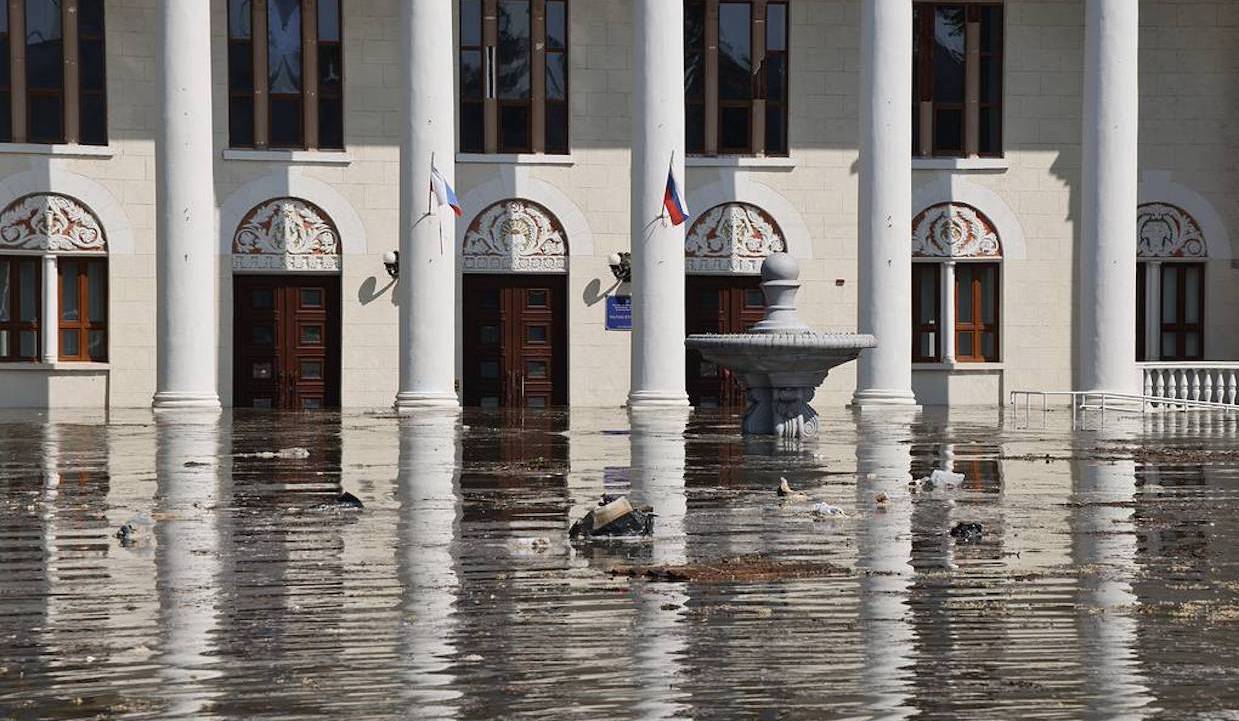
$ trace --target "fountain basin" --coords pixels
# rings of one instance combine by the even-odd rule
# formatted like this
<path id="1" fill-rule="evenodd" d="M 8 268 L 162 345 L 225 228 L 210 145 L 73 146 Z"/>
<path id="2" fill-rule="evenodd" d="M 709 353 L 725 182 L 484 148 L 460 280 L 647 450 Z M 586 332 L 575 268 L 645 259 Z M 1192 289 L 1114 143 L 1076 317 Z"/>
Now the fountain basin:
<path id="1" fill-rule="evenodd" d="M 700 352 L 704 358 L 732 371 L 746 389 L 748 406 L 743 423 L 743 432 L 752 435 L 776 435 L 789 440 L 813 437 L 819 432 L 818 415 L 810 405 L 816 390 L 834 367 L 857 359 L 863 350 L 877 346 L 877 339 L 872 335 L 848 333 L 821 333 L 812 331 L 798 320 L 794 299 L 799 288 L 798 267 L 790 256 L 780 253 L 768 257 L 762 268 L 762 287 L 766 301 L 766 316 L 751 332 L 738 334 L 693 334 L 686 339 L 686 347 Z"/>

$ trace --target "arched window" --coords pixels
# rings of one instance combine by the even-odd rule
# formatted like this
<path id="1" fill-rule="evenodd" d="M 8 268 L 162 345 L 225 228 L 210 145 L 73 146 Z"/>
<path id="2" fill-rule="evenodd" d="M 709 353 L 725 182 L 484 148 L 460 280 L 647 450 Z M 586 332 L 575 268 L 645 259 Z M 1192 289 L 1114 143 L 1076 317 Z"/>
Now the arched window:
<path id="1" fill-rule="evenodd" d="M 0 142 L 107 145 L 106 79 L 104 43 L 104 0 L 21 0 L 5 3 L 0 9 Z"/>
<path id="2" fill-rule="evenodd" d="M 569 153 L 568 80 L 568 0 L 460 0 L 459 78 L 460 151 L 468 153 L 531 153 L 564 154 Z"/>
<path id="3" fill-rule="evenodd" d="M 108 360 L 108 285 L 107 246 L 102 226 L 90 210 L 71 197 L 51 193 L 29 195 L 12 202 L 0 215 L 0 362 L 68 361 L 101 362 Z"/>
<path id="4" fill-rule="evenodd" d="M 685 59 L 686 145 L 688 154 L 709 156 L 723 154 L 780 156 L 788 154 L 788 3 L 784 0 L 685 0 Z"/>
<path id="5" fill-rule="evenodd" d="M 1003 6 L 1001 2 L 919 2 L 914 3 L 913 135 L 913 156 L 1002 157 L 1003 35 Z"/>
<path id="6" fill-rule="evenodd" d="M 913 363 L 996 362 L 1000 361 L 1000 291 L 1002 247 L 996 230 L 989 218 L 972 206 L 960 203 L 943 203 L 928 208 L 914 219 L 912 244 L 913 264 L 912 298 L 913 302 Z"/>
<path id="7" fill-rule="evenodd" d="M 1206 240 L 1196 220 L 1182 208 L 1164 203 L 1149 203 L 1138 207 L 1137 236 L 1137 359 L 1141 361 L 1196 361 L 1204 358 L 1205 271 L 1208 252 Z"/>
<path id="8" fill-rule="evenodd" d="M 229 98 L 229 144 L 236 148 L 264 148 L 343 149 L 343 78 L 342 21 L 340 0 L 228 0 Z"/>

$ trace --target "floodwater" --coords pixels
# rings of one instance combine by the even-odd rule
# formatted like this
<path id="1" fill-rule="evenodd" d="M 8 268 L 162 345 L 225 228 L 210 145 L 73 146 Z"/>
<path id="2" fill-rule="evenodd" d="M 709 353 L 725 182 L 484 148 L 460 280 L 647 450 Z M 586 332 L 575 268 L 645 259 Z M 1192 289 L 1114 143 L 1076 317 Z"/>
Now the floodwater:
<path id="1" fill-rule="evenodd" d="M 577 411 L 531 415 L 398 418 L 385 414 L 226 414 L 217 418 L 136 413 L 102 417 L 0 415 L 0 719 L 490 719 L 824 719 L 1239 718 L 1239 425 L 1213 416 L 1088 417 L 975 411 L 825 415 L 821 440 L 797 446 L 739 438 L 737 416 Z M 611 575 L 616 566 L 721 562 L 753 553 L 773 562 L 830 562 L 844 571 L 814 578 L 660 581 Z M 566 529 L 604 493 L 627 493 L 658 512 L 655 536 L 646 542 L 569 545 Z M 907 481 L 946 466 L 966 475 L 960 487 L 912 493 Z M 948 533 L 959 522 L 982 524 L 981 541 L 963 544 Z M 810 499 L 782 503 L 774 492 L 782 475 Z M 814 518 L 817 501 L 842 507 L 847 517 Z M 361 499 L 365 509 L 341 509 L 333 500 L 344 490 Z M 135 530 L 128 545 L 114 535 L 130 519 Z"/>

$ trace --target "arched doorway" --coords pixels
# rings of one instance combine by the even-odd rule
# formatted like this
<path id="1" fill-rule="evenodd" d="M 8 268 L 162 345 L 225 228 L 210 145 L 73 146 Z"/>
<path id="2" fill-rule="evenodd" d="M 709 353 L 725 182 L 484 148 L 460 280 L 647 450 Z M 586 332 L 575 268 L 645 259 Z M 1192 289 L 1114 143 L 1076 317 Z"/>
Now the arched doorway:
<path id="1" fill-rule="evenodd" d="M 340 316 L 340 239 L 334 223 L 321 208 L 304 200 L 286 197 L 269 200 L 248 212 L 234 234 L 232 245 L 234 343 L 233 402 L 235 407 L 313 410 L 340 406 L 341 327 Z"/>
<path id="2" fill-rule="evenodd" d="M 462 394 L 464 405 L 488 408 L 540 408 L 567 405 L 567 237 L 558 220 L 545 207 L 525 199 L 508 199 L 489 206 L 474 219 L 465 234 L 462 247 L 463 289 L 463 346 Z"/>
<path id="3" fill-rule="evenodd" d="M 699 216 L 686 235 L 686 329 L 688 333 L 741 333 L 763 318 L 764 300 L 759 284 L 761 264 L 770 253 L 785 251 L 787 246 L 782 231 L 771 216 L 758 207 L 745 203 L 733 202 L 715 206 Z M 743 407 L 745 400 L 741 388 L 730 372 L 702 358 L 699 352 L 691 350 L 686 354 L 686 384 L 690 402 L 697 407 Z"/>

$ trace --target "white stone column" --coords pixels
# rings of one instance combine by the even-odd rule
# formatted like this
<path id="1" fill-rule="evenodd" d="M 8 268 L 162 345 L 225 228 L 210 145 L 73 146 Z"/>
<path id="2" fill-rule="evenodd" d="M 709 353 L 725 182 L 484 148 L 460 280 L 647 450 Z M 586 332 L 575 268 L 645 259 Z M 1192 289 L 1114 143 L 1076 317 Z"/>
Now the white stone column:
<path id="1" fill-rule="evenodd" d="M 954 364 L 956 353 L 956 335 L 955 331 L 956 317 L 955 279 L 956 265 L 955 261 L 948 261 L 942 264 L 942 291 L 940 300 L 942 309 L 940 334 L 942 351 L 942 362 L 949 364 Z"/>
<path id="2" fill-rule="evenodd" d="M 1140 380 L 1135 363 L 1136 288 L 1135 241 L 1137 236 L 1138 124 L 1138 7 L 1132 0 L 1086 0 L 1082 200 L 1080 240 L 1079 353 L 1078 386 L 1080 390 L 1139 393 Z"/>
<path id="3" fill-rule="evenodd" d="M 401 63 L 403 70 L 400 169 L 400 278 L 396 289 L 399 301 L 399 388 L 394 404 L 401 412 L 422 408 L 460 407 L 454 383 L 457 331 L 455 307 L 456 264 L 454 215 L 431 200 L 431 162 L 449 182 L 454 184 L 456 101 L 452 68 L 456 65 L 453 40 L 453 3 L 440 0 L 400 0 Z"/>
<path id="4" fill-rule="evenodd" d="M 663 203 L 667 175 L 674 155 L 675 176 L 686 196 L 684 169 L 685 114 L 683 64 L 683 4 L 666 0 L 634 0 L 634 68 L 633 139 L 631 169 L 632 316 L 630 407 L 688 406 L 685 377 L 685 273 L 684 250 L 686 223 L 676 227 L 664 218 Z"/>
<path id="5" fill-rule="evenodd" d="M 42 257 L 42 324 L 43 332 L 42 359 L 44 363 L 52 364 L 58 361 L 59 317 L 59 306 L 58 302 L 59 288 L 56 256 L 48 255 Z"/>
<path id="6" fill-rule="evenodd" d="M 204 60 L 211 57 L 211 0 L 160 0 L 158 61 L 161 116 L 156 148 L 157 256 L 157 380 L 154 408 L 218 408 L 217 375 L 217 216 L 213 174 L 214 152 L 211 63 Z"/>
<path id="7" fill-rule="evenodd" d="M 1146 263 L 1145 335 L 1145 353 L 1147 362 L 1155 362 L 1160 360 L 1161 354 L 1162 274 L 1162 264 L 1159 260 Z"/>
<path id="8" fill-rule="evenodd" d="M 916 404 L 911 388 L 911 187 L 912 7 L 910 0 L 869 0 L 861 4 L 860 176 L 859 185 L 859 331 L 876 335 L 879 347 L 863 352 L 858 363 L 856 406 Z"/>

